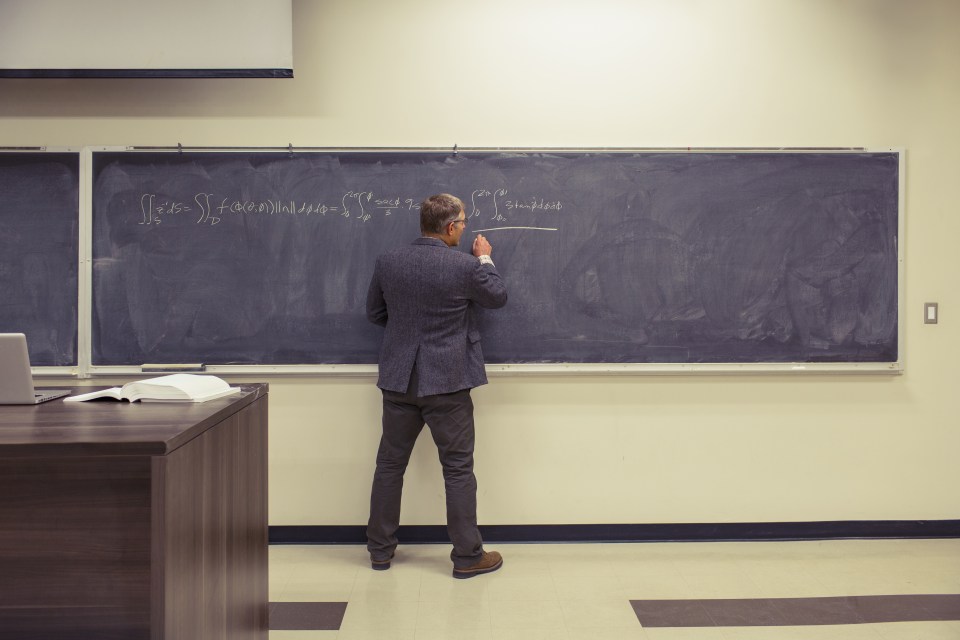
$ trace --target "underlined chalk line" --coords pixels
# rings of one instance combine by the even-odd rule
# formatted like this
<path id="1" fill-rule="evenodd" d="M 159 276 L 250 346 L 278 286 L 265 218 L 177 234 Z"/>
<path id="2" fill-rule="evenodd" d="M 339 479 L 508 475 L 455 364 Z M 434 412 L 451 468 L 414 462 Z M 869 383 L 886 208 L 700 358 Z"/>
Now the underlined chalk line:
<path id="1" fill-rule="evenodd" d="M 530 226 L 506 226 L 504 227 L 500 227 L 472 230 L 470 230 L 474 233 L 502 230 L 530 230 L 553 231 L 558 231 L 558 228 L 528 227 Z"/>

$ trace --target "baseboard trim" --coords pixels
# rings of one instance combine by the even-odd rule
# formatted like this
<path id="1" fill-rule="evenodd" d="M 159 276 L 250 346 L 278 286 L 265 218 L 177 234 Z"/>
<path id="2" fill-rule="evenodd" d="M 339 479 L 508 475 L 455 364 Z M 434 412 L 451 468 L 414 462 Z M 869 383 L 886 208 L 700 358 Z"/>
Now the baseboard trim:
<path id="1" fill-rule="evenodd" d="M 657 524 L 556 524 L 534 525 L 481 525 L 480 530 L 485 542 L 494 543 L 651 542 L 738 541 L 775 541 L 841 539 L 928 538 L 960 538 L 960 520 L 920 520 L 916 521 L 854 521 L 696 524 L 692 523 Z M 270 544 L 364 544 L 366 540 L 364 525 L 277 525 L 268 527 Z M 407 525 L 400 527 L 397 535 L 402 544 L 449 543 L 444 525 Z"/>

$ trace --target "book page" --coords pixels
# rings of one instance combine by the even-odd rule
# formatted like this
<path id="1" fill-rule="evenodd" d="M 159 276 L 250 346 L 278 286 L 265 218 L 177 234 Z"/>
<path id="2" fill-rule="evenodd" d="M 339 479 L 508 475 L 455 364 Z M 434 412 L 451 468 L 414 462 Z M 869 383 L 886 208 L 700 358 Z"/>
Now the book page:
<path id="1" fill-rule="evenodd" d="M 145 398 L 190 400 L 229 390 L 229 385 L 219 377 L 208 375 L 182 374 L 173 374 L 134 382 L 124 385 L 124 396 L 132 401 Z"/>
<path id="2" fill-rule="evenodd" d="M 111 388 L 63 398 L 65 402 L 77 402 L 97 399 L 100 398 L 110 398 L 116 400 L 122 400 L 122 388 L 118 387 Z"/>
<path id="3" fill-rule="evenodd" d="M 239 395 L 241 391 L 241 387 L 229 387 L 227 390 L 205 395 L 197 396 L 188 399 L 170 398 L 160 398 L 145 396 L 139 399 L 144 403 L 174 403 L 195 402 L 197 403 L 235 395 Z"/>

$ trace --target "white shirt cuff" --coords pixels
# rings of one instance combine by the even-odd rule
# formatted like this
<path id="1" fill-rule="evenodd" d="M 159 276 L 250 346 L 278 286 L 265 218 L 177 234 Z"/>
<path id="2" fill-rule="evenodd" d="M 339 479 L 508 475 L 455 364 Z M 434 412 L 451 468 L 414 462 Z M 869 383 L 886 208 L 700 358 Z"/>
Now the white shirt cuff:
<path id="1" fill-rule="evenodd" d="M 481 264 L 495 266 L 493 262 L 491 257 L 488 255 L 480 255 L 482 256 L 478 256 L 478 260 L 479 260 Z"/>

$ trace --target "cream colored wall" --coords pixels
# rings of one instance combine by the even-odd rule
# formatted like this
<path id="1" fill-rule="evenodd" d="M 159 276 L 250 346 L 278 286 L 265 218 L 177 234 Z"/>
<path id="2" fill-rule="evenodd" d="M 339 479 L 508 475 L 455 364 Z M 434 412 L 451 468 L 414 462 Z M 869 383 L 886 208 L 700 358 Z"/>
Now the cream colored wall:
<path id="1" fill-rule="evenodd" d="M 960 164 L 960 4 L 951 0 L 607 0 L 580 1 L 295 0 L 295 80 L 208 80 L 40 81 L 0 80 L 0 145 L 147 145 L 488 146 L 764 147 L 860 146 L 907 149 L 904 319 L 906 372 L 903 376 L 537 377 L 498 375 L 476 392 L 481 521 L 488 524 L 715 522 L 960 518 L 960 421 L 957 417 L 958 287 L 960 228 L 956 194 Z M 372 378 L 273 378 L 271 382 L 270 524 L 364 524 L 379 425 L 379 397 Z M 444 521 L 441 474 L 431 443 L 421 442 L 408 470 L 403 522 L 436 525 Z M 940 302 L 941 324 L 921 324 L 924 301 Z"/>

